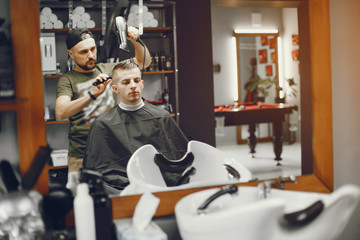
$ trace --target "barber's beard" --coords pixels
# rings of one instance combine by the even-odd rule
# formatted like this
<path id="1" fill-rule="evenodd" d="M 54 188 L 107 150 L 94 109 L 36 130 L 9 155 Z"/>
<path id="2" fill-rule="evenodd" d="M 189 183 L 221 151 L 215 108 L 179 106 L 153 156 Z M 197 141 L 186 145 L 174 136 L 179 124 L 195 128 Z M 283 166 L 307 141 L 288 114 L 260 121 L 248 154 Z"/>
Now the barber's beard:
<path id="1" fill-rule="evenodd" d="M 78 66 L 79 67 L 84 70 L 86 71 L 93 70 L 96 66 L 96 60 L 92 59 L 85 63 L 85 65 L 77 64 Z"/>

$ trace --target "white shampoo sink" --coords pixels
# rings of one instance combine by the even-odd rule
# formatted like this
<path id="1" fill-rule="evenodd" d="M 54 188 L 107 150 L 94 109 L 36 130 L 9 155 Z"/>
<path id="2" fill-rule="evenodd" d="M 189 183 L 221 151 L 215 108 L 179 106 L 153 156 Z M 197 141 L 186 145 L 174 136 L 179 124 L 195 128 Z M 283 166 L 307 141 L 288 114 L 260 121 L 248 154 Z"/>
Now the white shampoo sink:
<path id="1" fill-rule="evenodd" d="M 247 182 L 252 179 L 252 175 L 250 171 L 234 159 L 223 152 L 207 144 L 197 141 L 189 141 L 187 148 L 187 153 L 191 153 L 193 156 L 193 161 L 191 165 L 195 170 L 193 175 L 189 176 L 189 182 L 178 186 L 167 186 L 158 165 L 154 161 L 154 156 L 159 152 L 151 145 L 145 145 L 136 150 L 129 160 L 127 167 L 127 173 L 130 184 L 122 191 L 121 196 L 133 194 L 140 194 L 146 192 L 154 192 L 175 190 L 213 185 L 218 185 L 243 182 Z M 184 160 L 186 153 L 183 158 L 178 160 L 169 160 L 176 163 Z M 237 178 L 232 175 L 240 175 L 240 178 Z"/>
<path id="2" fill-rule="evenodd" d="M 336 239 L 344 228 L 359 201 L 360 195 L 360 191 L 358 187 L 353 185 L 345 185 L 334 192 L 330 194 L 326 194 L 302 192 L 272 189 L 269 197 L 265 199 L 259 200 L 259 192 L 257 187 L 239 187 L 236 195 L 225 194 L 212 201 L 208 206 L 205 212 L 199 213 L 198 208 L 208 198 L 219 192 L 220 189 L 211 189 L 194 193 L 187 196 L 178 201 L 175 207 L 175 213 L 178 227 L 183 240 L 217 240 L 221 239 L 232 240 L 236 240 L 240 239 L 245 240 L 289 240 L 301 240 L 308 239 L 325 240 Z M 285 219 L 295 220 L 289 222 Z"/>

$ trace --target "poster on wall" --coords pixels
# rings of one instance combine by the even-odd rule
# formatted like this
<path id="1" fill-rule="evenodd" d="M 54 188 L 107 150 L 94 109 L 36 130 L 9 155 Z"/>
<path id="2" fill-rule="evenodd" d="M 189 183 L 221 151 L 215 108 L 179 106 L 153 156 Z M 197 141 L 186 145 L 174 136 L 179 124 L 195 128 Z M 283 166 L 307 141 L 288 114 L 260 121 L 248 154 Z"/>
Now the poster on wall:
<path id="1" fill-rule="evenodd" d="M 266 46 L 268 44 L 268 40 L 267 36 L 261 36 L 261 42 L 262 46 Z"/>
<path id="2" fill-rule="evenodd" d="M 272 63 L 276 63 L 276 53 L 275 52 L 271 52 L 271 59 Z"/>
<path id="3" fill-rule="evenodd" d="M 299 59 L 299 52 L 296 48 L 296 50 L 292 50 L 292 58 L 294 61 L 298 61 Z"/>
<path id="4" fill-rule="evenodd" d="M 298 46 L 299 44 L 299 35 L 297 34 L 293 34 L 292 37 L 292 43 L 294 46 Z"/>
<path id="5" fill-rule="evenodd" d="M 265 49 L 261 49 L 263 50 L 259 50 L 259 62 L 262 63 L 267 63 L 267 50 Z"/>
<path id="6" fill-rule="evenodd" d="M 275 38 L 271 38 L 270 40 L 269 38 L 269 45 L 270 49 L 275 49 Z"/>
<path id="7" fill-rule="evenodd" d="M 266 68 L 266 76 L 272 76 L 273 75 L 272 66 L 273 65 L 267 65 Z"/>

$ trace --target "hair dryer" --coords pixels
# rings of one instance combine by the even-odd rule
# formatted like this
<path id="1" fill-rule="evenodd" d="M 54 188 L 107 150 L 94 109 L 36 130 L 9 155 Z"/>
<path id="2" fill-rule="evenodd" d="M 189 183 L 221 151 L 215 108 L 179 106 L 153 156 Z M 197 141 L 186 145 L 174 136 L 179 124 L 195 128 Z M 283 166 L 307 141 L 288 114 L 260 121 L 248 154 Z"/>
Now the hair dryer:
<path id="1" fill-rule="evenodd" d="M 125 51 L 129 52 L 129 48 L 127 42 L 127 29 L 126 22 L 124 18 L 120 16 L 119 16 L 115 18 L 115 32 L 117 35 L 119 43 L 119 48 Z"/>
<path id="2" fill-rule="evenodd" d="M 119 16 L 115 18 L 115 26 L 116 30 L 114 31 L 118 34 L 117 35 L 119 42 L 119 48 L 125 51 L 129 52 L 129 48 L 127 42 L 127 26 L 126 22 L 124 18 L 120 16 Z M 144 44 L 140 39 L 141 38 L 137 38 L 136 41 L 142 45 L 144 47 L 145 47 Z"/>

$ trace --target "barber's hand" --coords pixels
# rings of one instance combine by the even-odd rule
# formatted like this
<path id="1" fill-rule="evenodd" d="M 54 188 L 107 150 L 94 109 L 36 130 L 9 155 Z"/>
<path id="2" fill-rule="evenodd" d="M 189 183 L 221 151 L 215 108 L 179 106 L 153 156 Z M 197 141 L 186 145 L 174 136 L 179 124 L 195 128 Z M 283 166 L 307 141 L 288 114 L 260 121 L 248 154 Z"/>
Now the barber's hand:
<path id="1" fill-rule="evenodd" d="M 139 37 L 140 36 L 139 31 L 137 28 L 130 26 L 128 26 L 127 32 L 128 30 L 127 39 L 131 41 L 136 41 Z"/>
<path id="2" fill-rule="evenodd" d="M 95 82 L 103 82 L 97 85 L 92 87 L 91 92 L 95 97 L 97 97 L 99 96 L 105 91 L 107 84 L 111 82 L 111 78 L 106 74 L 101 74 L 96 77 Z"/>

